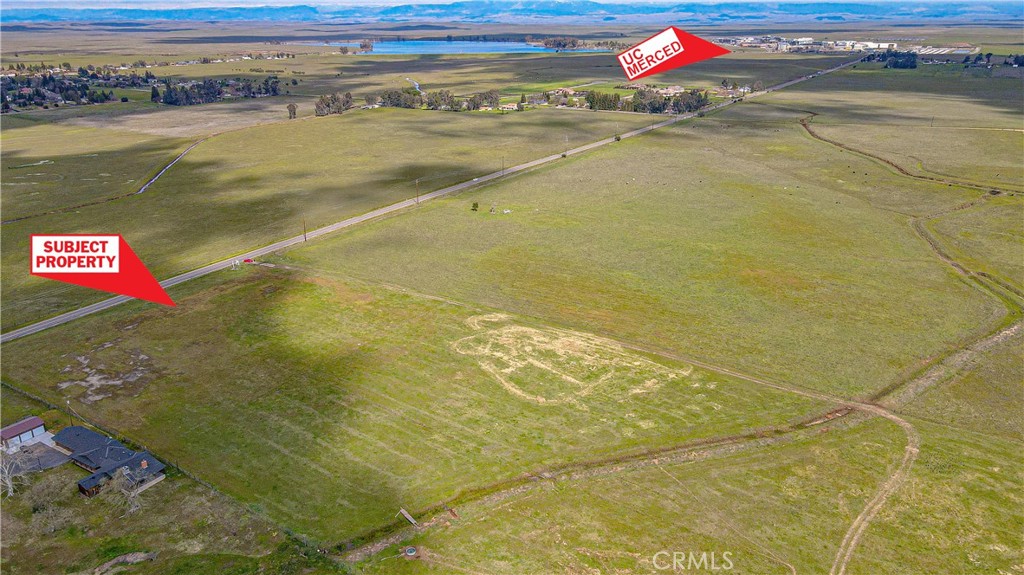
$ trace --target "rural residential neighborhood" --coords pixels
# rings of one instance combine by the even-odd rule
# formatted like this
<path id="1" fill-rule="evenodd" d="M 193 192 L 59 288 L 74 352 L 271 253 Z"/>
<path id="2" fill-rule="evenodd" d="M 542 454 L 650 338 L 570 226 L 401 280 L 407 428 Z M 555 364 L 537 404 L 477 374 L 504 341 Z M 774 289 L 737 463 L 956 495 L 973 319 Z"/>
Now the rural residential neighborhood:
<path id="1" fill-rule="evenodd" d="M 1013 575 L 1024 569 L 1024 8 L 1008 1 L 855 0 L 851 2 L 463 1 L 89 1 L 2 0 L 0 24 L 0 575 L 660 575 Z"/>

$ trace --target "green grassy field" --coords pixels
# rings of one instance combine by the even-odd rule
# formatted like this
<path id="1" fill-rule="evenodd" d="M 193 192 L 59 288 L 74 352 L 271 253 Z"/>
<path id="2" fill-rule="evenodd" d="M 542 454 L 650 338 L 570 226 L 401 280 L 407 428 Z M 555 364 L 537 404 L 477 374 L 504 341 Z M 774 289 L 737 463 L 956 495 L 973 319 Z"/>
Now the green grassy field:
<path id="1" fill-rule="evenodd" d="M 278 522 L 323 541 L 335 542 L 358 536 L 391 521 L 400 506 L 419 510 L 464 492 L 556 467 L 662 448 L 712 435 L 729 435 L 794 422 L 826 410 L 827 405 L 631 350 L 588 334 L 546 326 L 526 318 L 495 316 L 492 312 L 322 275 L 261 267 L 202 279 L 172 292 L 180 301 L 176 309 L 154 309 L 132 304 L 54 332 L 5 345 L 4 377 L 57 402 L 68 396 L 77 409 L 212 482 L 241 501 L 259 506 Z M 91 385 L 99 373 L 110 385 Z M 134 381 L 125 378 L 136 368 L 142 372 Z"/>
<path id="2" fill-rule="evenodd" d="M 410 561 L 397 556 L 400 547 L 389 548 L 361 565 L 363 573 L 443 573 L 458 572 L 539 574 L 556 572 L 645 573 L 671 572 L 672 552 L 716 554 L 719 571 L 758 574 L 790 573 L 789 564 L 799 573 L 826 573 L 847 527 L 901 451 L 904 437 L 897 427 L 881 419 L 807 435 L 777 444 L 716 453 L 701 453 L 692 460 L 672 461 L 581 478 L 561 477 L 508 496 L 457 507 L 458 519 L 446 517 L 436 526 L 403 542 L 417 547 L 424 558 Z M 733 569 L 723 570 L 723 554 L 728 553 Z M 686 567 L 675 572 L 712 570 Z M 1000 540 L 1010 543 L 1012 536 L 1007 532 Z"/>
<path id="3" fill-rule="evenodd" d="M 991 77 L 991 71 L 980 69 L 965 70 L 957 65 L 922 66 L 908 70 L 884 70 L 879 63 L 861 63 L 840 73 L 828 75 L 773 94 L 761 101 L 820 113 L 814 120 L 815 124 L 845 125 L 875 124 L 918 128 L 925 127 L 1009 128 L 1021 130 L 1021 95 L 1024 90 L 1019 79 Z M 961 153 L 956 146 L 942 146 L 952 154 Z M 884 150 L 887 144 L 881 139 L 874 144 Z M 980 160 L 986 156 L 984 149 L 980 153 Z M 964 149 L 962 155 L 970 154 L 971 150 Z"/>
<path id="4" fill-rule="evenodd" d="M 63 124 L 35 123 L 16 116 L 3 118 L 3 151 L 0 157 L 4 167 L 3 220 L 10 220 L 134 192 L 190 143 L 184 139 L 158 137 L 123 131 Z"/>
<path id="5" fill-rule="evenodd" d="M 891 160 L 909 171 L 923 175 L 1009 189 L 1024 192 L 1024 169 L 1019 158 L 1024 151 L 1024 130 L 969 128 L 916 128 L 910 131 L 903 127 L 878 124 L 834 125 L 818 125 L 815 121 L 814 130 L 824 137 Z"/>
<path id="6" fill-rule="evenodd" d="M 553 572 L 658 573 L 671 563 L 673 552 L 715 555 L 721 570 L 726 551 L 734 573 L 797 573 L 827 573 L 847 527 L 892 467 L 906 439 L 893 424 L 877 419 L 777 444 L 681 462 L 665 461 L 658 465 L 587 477 L 561 477 L 524 491 L 458 507 L 458 519 L 444 516 L 427 531 L 413 535 L 359 564 L 363 573 L 548 573 Z M 870 526 L 847 572 L 854 574 L 1010 573 L 1024 558 L 1018 542 L 1024 523 L 1019 493 L 1024 484 L 1020 443 L 917 421 L 924 444 L 910 477 Z M 421 559 L 409 561 L 398 556 L 407 544 L 416 546 Z"/>
<path id="7" fill-rule="evenodd" d="M 1024 289 L 1024 233 L 1021 228 L 1021 223 L 1024 219 L 1024 204 L 1019 196 L 1011 197 L 991 198 L 983 205 L 950 213 L 928 222 L 928 229 L 936 234 L 942 243 L 958 260 L 963 261 L 975 269 L 993 274 L 1020 289 Z"/>
<path id="8" fill-rule="evenodd" d="M 1000 305 L 961 281 L 937 259 L 896 210 L 926 212 L 951 207 L 981 193 L 908 180 L 872 162 L 804 137 L 798 124 L 733 122 L 731 112 L 655 135 L 622 142 L 509 181 L 421 207 L 417 212 L 376 222 L 286 253 L 279 261 L 338 272 L 544 319 L 670 352 L 682 354 L 846 396 L 862 396 L 910 374 L 926 359 L 992 327 L 1003 312 Z M 472 202 L 497 206 L 497 214 L 470 211 Z M 747 115 L 765 107 L 750 106 Z"/>
<path id="9" fill-rule="evenodd" d="M 1024 423 L 1020 416 L 1024 403 L 1024 336 L 1019 334 L 984 352 L 970 365 L 951 379 L 927 390 L 902 410 L 911 415 L 980 434 L 1013 440 L 1020 444 L 1024 439 Z"/>
<path id="10" fill-rule="evenodd" d="M 809 116 L 821 135 L 898 163 L 912 172 L 1020 189 L 1021 82 L 942 65 L 903 71 L 862 64 L 664 130 L 618 143 L 313 241 L 240 270 L 224 271 L 172 288 L 175 309 L 134 302 L 4 345 L 3 381 L 85 414 L 216 486 L 229 500 L 175 474 L 149 492 L 152 516 L 128 521 L 67 488 L 80 472 L 67 466 L 29 486 L 52 502 L 34 510 L 33 494 L 3 502 L 4 574 L 84 571 L 125 550 L 159 550 L 160 560 L 131 571 L 162 574 L 325 573 L 331 564 L 317 552 L 396 533 L 394 544 L 350 566 L 362 573 L 654 573 L 656 552 L 730 553 L 735 573 L 826 573 L 854 520 L 897 470 L 910 436 L 921 436 L 920 452 L 858 544 L 848 574 L 1012 573 L 1021 567 L 1024 378 L 1020 334 L 985 349 L 898 407 L 914 431 L 856 412 L 834 421 L 807 423 L 839 405 L 792 392 L 801 389 L 863 399 L 920 376 L 923 369 L 1020 316 L 940 258 L 925 236 L 968 268 L 1024 289 L 1022 197 L 913 179 L 883 163 L 812 138 L 798 122 Z M 214 43 L 201 23 L 163 43 L 146 31 L 93 38 L 74 57 L 116 62 L 138 55 L 182 58 L 275 48 L 301 53 L 295 60 L 159 68 L 178 77 L 253 75 L 248 66 L 284 68 L 283 79 L 302 79 L 287 97 L 174 109 L 142 102 L 30 112 L 3 120 L 4 213 L 69 205 L 77 194 L 102 197 L 100 177 L 138 179 L 191 140 L 215 133 L 142 196 L 3 227 L 3 327 L 7 329 L 104 296 L 24 275 L 27 233 L 109 232 L 113 221 L 159 278 L 410 196 L 499 169 L 651 122 L 643 116 L 548 110 L 501 116 L 384 109 L 280 122 L 290 100 L 308 117 L 315 93 L 406 87 L 411 76 L 428 90 L 528 92 L 595 82 L 604 90 L 621 77 L 608 54 L 429 57 L 340 56 L 323 47 L 264 44 L 281 27 L 227 25 Z M 723 79 L 774 84 L 845 60 L 742 51 L 657 77 L 659 85 L 714 86 Z M 963 34 L 925 24 L 912 33 L 930 41 L 967 41 L 1012 47 L 1020 40 L 1006 30 L 964 28 Z M 906 30 L 840 25 L 781 31 L 834 38 L 907 34 Z M 40 35 L 5 32 L 5 55 L 38 62 Z M 5 390 L 0 406 L 4 424 L 41 408 Z M 38 195 L 18 184 L 22 172 L 65 176 Z M 416 533 L 401 531 L 400 507 L 432 523 Z M 607 37 L 642 39 L 648 29 L 606 28 Z M 784 384 L 788 392 L 728 374 L 730 370 Z M 399 543 L 419 546 L 420 560 L 401 559 Z M 54 515 L 69 519 L 56 531 L 42 529 Z M 321 27 L 306 34 L 364 34 Z M 61 412 L 48 411 L 48 425 L 63 425 Z"/>
<path id="11" fill-rule="evenodd" d="M 223 134 L 200 144 L 143 194 L 79 210 L 3 225 L 3 286 L 7 303 L 2 314 L 4 327 L 31 322 L 103 297 L 96 292 L 27 275 L 28 242 L 30 233 L 110 233 L 111 221 L 159 279 L 288 237 L 310 230 L 404 199 L 460 182 L 510 166 L 557 152 L 647 124 L 648 118 L 636 115 L 615 115 L 565 110 L 541 110 L 503 115 L 432 112 L 421 110 L 379 109 L 272 124 Z M 80 159 L 56 155 L 62 134 L 71 127 L 14 128 L 12 140 L 22 132 L 39 136 L 35 143 L 28 142 L 18 161 L 43 159 L 55 162 L 31 170 L 71 179 Z M 55 190 L 54 206 L 66 205 L 78 188 L 66 187 Z M 18 214 L 44 207 L 38 202 L 19 208 L 25 201 L 13 202 Z M 143 139 L 156 147 L 179 146 L 181 141 Z M 88 165 L 89 169 L 113 169 L 105 162 Z M 149 178 L 140 171 L 133 179 L 142 180 Z"/>
<path id="12" fill-rule="evenodd" d="M 865 575 L 896 570 L 907 574 L 1012 572 L 1024 559 L 1019 542 L 1024 525 L 1021 496 L 1024 485 L 1022 443 L 990 435 L 974 433 L 961 428 L 912 420 L 922 436 L 922 450 L 909 479 L 895 494 L 866 532 L 859 552 L 850 566 L 849 574 Z M 1018 400 L 1014 407 L 1019 414 L 1022 405 Z"/>

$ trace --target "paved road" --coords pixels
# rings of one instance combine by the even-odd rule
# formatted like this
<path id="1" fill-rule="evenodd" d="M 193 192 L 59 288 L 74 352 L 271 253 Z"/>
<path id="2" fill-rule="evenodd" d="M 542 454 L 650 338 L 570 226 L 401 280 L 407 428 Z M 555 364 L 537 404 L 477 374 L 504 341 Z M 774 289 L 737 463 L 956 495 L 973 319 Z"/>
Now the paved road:
<path id="1" fill-rule="evenodd" d="M 160 282 L 165 289 L 230 267 L 234 261 L 250 258 L 257 258 L 302 243 L 307 238 L 314 238 L 341 230 L 394 212 L 412 207 L 419 203 L 463 191 L 491 181 L 561 159 L 562 154 L 554 154 L 479 177 L 472 180 L 441 189 L 371 211 L 292 238 L 286 239 L 173 277 Z M 88 315 L 108 309 L 133 299 L 126 296 L 116 296 L 36 323 L 3 333 L 0 337 L 0 344 L 49 329 Z M 622 139 L 633 137 L 697 116 L 696 112 L 672 117 L 620 135 Z M 762 92 L 748 94 L 747 98 L 755 97 L 800 83 L 822 74 L 832 72 L 856 63 L 858 59 L 821 72 L 782 83 L 768 88 Z M 615 138 L 611 137 L 566 151 L 566 156 L 576 155 L 615 142 Z M 731 100 L 703 109 L 703 112 L 714 111 L 736 103 Z"/>

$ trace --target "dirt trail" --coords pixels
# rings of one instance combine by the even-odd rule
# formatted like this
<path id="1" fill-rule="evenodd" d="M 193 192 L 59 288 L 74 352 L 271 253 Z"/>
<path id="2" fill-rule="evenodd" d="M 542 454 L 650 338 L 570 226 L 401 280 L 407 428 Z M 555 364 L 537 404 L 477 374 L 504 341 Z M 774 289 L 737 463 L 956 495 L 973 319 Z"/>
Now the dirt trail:
<path id="1" fill-rule="evenodd" d="M 900 426 L 906 434 L 908 439 L 902 460 L 894 472 L 879 488 L 874 497 L 854 520 L 848 529 L 841 543 L 830 571 L 828 575 L 843 575 L 864 532 L 892 493 L 896 491 L 909 476 L 911 468 L 918 455 L 921 443 L 919 435 L 910 423 L 884 408 L 876 407 L 872 412 L 893 422 Z"/>
<path id="2" fill-rule="evenodd" d="M 907 478 L 920 450 L 921 439 L 912 425 L 882 405 L 858 403 L 858 407 L 890 420 L 905 430 L 908 442 L 900 464 L 852 523 L 840 545 L 829 575 L 844 575 L 861 537 L 888 498 Z M 918 376 L 908 381 L 897 383 L 880 391 L 872 399 L 894 409 L 907 404 L 925 390 L 961 368 L 979 354 L 1020 331 L 1022 323 L 1018 321 L 1011 325 L 988 335 L 951 353 Z M 1020 291 L 1000 279 L 985 272 L 974 272 L 953 258 L 926 228 L 923 222 L 951 213 L 970 208 L 985 200 L 985 195 L 976 200 L 923 216 L 910 216 L 910 227 L 926 242 L 937 258 L 954 269 L 957 273 L 974 282 L 980 290 L 1001 303 L 1011 315 L 1021 311 L 1019 305 L 1004 298 L 991 284 L 996 284 L 1001 288 L 1018 296 L 1022 295 Z M 805 110 L 808 116 L 798 121 L 811 137 L 828 144 L 880 162 L 895 169 L 901 175 L 915 179 L 975 189 L 987 192 L 1016 193 L 1015 191 L 963 181 L 914 174 L 892 161 L 821 136 L 811 128 L 810 121 L 817 113 Z"/>
<path id="3" fill-rule="evenodd" d="M 421 532 L 451 519 L 448 508 L 477 502 L 497 503 L 545 485 L 552 481 L 572 481 L 617 474 L 627 471 L 682 462 L 700 461 L 749 449 L 769 446 L 788 440 L 793 434 L 808 433 L 817 434 L 831 426 L 836 426 L 853 411 L 838 409 L 826 414 L 824 423 L 812 418 L 801 423 L 758 430 L 741 435 L 694 440 L 675 446 L 622 456 L 615 456 L 547 470 L 534 470 L 501 485 L 479 489 L 474 493 L 457 497 L 414 514 L 419 521 L 419 528 L 415 529 L 402 520 L 380 531 L 370 542 L 344 551 L 343 559 L 353 562 L 361 561 L 407 539 L 415 532 Z M 738 534 L 769 555 L 796 572 L 790 564 L 745 535 Z"/>
<path id="4" fill-rule="evenodd" d="M 1004 193 L 1017 193 L 1017 191 L 998 187 L 978 184 L 973 182 L 921 175 L 910 172 L 895 162 L 874 154 L 857 149 L 837 141 L 822 136 L 813 130 L 810 122 L 818 113 L 811 111 L 804 111 L 811 115 L 798 121 L 809 135 L 818 140 L 857 154 L 883 163 L 891 167 L 904 176 L 924 181 L 971 188 L 985 191 L 994 190 Z"/>

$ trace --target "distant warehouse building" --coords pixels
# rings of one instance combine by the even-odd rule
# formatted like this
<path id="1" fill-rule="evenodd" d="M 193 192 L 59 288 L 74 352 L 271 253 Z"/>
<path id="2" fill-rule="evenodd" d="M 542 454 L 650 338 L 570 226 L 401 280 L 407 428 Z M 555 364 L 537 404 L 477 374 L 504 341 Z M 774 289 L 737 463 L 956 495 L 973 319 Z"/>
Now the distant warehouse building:
<path id="1" fill-rule="evenodd" d="M 54 435 L 53 440 L 57 448 L 67 453 L 74 463 L 93 474 L 78 482 L 79 489 L 82 494 L 89 497 L 96 495 L 107 482 L 122 470 L 133 488 L 145 489 L 164 478 L 165 465 L 148 452 L 135 452 L 116 440 L 81 426 L 72 426 L 63 429 Z"/>

